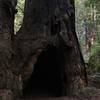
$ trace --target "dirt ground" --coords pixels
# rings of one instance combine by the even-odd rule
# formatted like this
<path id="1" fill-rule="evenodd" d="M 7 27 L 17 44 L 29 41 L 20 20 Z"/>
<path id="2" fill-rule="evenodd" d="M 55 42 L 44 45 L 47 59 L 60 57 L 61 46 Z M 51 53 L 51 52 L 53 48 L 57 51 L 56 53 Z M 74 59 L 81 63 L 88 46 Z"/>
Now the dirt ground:
<path id="1" fill-rule="evenodd" d="M 33 97 L 22 99 L 20 100 L 100 100 L 100 96 L 92 96 L 90 97 L 57 97 L 59 98 L 55 97 Z"/>
<path id="2" fill-rule="evenodd" d="M 22 100 L 100 100 L 100 89 L 97 89 L 92 87 L 89 87 L 85 88 L 82 92 L 81 90 L 80 94 L 77 95 L 79 96 L 67 97 L 53 97 L 47 96 L 43 96 L 37 97 L 39 96 L 33 96 L 32 94 L 29 96 L 27 96 L 21 99 Z"/>

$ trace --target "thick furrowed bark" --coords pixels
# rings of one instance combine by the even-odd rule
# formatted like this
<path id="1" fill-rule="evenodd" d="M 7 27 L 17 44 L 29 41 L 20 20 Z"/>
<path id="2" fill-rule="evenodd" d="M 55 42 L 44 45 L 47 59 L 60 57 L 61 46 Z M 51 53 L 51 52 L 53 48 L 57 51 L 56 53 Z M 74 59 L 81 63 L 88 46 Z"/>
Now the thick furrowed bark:
<path id="1" fill-rule="evenodd" d="M 61 94 L 59 95 L 72 95 L 76 93 L 76 91 L 77 91 L 84 87 L 87 83 L 85 66 L 84 62 L 80 49 L 78 41 L 75 30 L 75 15 L 74 0 L 47 0 L 49 1 L 45 0 L 26 0 L 24 18 L 22 26 L 18 33 L 16 38 L 18 45 L 18 54 L 20 59 L 19 68 L 21 68 L 23 69 L 28 58 L 34 57 L 34 53 L 36 53 L 38 49 L 39 48 L 43 50 L 47 49 L 47 45 L 56 47 L 58 52 L 57 57 L 59 58 L 58 60 L 60 63 L 61 70 L 60 72 L 61 90 Z M 30 76 L 34 71 L 30 71 L 27 73 L 24 69 L 23 72 L 24 70 L 27 74 L 27 76 Z M 37 58 L 38 60 L 39 54 L 36 58 L 36 63 L 38 63 Z M 33 65 L 35 64 L 33 60 Z M 51 72 L 52 74 L 52 70 L 53 70 L 52 68 Z M 49 55 L 48 52 L 47 55 Z M 26 67 L 29 68 L 29 66 Z"/>
<path id="2" fill-rule="evenodd" d="M 11 100 L 13 95 L 14 97 L 17 94 L 19 94 L 19 76 L 15 75 L 12 69 L 14 69 L 14 65 L 12 63 L 12 58 L 13 52 L 12 45 L 14 33 L 14 20 L 15 10 L 15 6 L 14 4 L 15 0 L 13 1 L 14 0 L 9 1 L 11 0 L 0 0 L 0 92 L 1 90 L 0 95 L 1 98 L 6 98 L 4 99 L 9 100 L 7 99 Z"/>

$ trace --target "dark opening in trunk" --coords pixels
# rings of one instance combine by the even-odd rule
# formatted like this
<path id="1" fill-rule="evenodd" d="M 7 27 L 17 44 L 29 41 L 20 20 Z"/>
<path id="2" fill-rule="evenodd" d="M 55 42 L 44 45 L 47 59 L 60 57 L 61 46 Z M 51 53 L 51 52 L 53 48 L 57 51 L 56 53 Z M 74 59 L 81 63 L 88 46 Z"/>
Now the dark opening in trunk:
<path id="1" fill-rule="evenodd" d="M 26 86 L 23 90 L 24 95 L 40 96 L 60 96 L 61 94 L 61 69 L 60 65 L 59 60 L 57 49 L 56 47 L 52 46 L 48 46 L 47 49 L 44 50 L 40 55 L 36 63 L 32 74 L 26 85 Z"/>

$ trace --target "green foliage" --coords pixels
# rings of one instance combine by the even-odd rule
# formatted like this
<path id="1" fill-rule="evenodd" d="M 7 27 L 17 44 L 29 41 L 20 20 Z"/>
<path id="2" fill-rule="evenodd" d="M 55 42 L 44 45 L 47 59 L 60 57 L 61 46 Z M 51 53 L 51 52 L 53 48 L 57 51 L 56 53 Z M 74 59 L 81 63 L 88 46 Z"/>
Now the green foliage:
<path id="1" fill-rule="evenodd" d="M 17 7 L 16 7 L 18 10 L 18 12 L 15 17 L 15 32 L 17 32 L 21 26 L 22 24 L 24 12 L 24 8 L 25 0 L 18 0 Z"/>
<path id="2" fill-rule="evenodd" d="M 91 56 L 89 60 L 89 62 L 88 69 L 90 73 L 93 73 L 100 72 L 100 51 L 94 55 Z"/>
<path id="3" fill-rule="evenodd" d="M 97 32 L 97 36 L 96 39 L 100 46 L 100 32 Z"/>
<path id="4" fill-rule="evenodd" d="M 100 72 L 100 39 L 99 41 L 100 37 L 100 34 L 98 32 L 97 35 L 96 40 L 91 49 L 91 55 L 93 56 L 90 57 L 89 62 L 88 71 L 91 73 Z"/>
<path id="5" fill-rule="evenodd" d="M 84 0 L 87 2 L 85 3 L 87 6 L 92 4 L 92 5 L 96 4 L 100 4 L 100 0 Z"/>
<path id="6" fill-rule="evenodd" d="M 91 50 L 91 55 L 95 55 L 96 53 L 100 51 L 100 44 L 97 42 L 95 42 L 92 47 Z"/>
<path id="7" fill-rule="evenodd" d="M 96 53 L 100 52 L 100 32 L 97 32 L 96 37 L 95 43 L 92 45 L 91 51 L 91 55 L 95 55 Z"/>

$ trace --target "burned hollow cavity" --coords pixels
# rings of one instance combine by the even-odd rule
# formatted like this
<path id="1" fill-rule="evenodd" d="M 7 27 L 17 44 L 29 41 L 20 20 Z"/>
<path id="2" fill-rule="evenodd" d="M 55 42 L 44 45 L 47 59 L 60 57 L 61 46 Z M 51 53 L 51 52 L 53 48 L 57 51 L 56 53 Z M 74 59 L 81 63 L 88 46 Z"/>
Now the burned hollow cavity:
<path id="1" fill-rule="evenodd" d="M 57 48 L 53 46 L 49 46 L 43 51 L 42 52 L 38 58 L 37 63 L 36 61 L 35 66 L 32 74 L 29 80 L 28 81 L 25 86 L 26 86 L 23 90 L 24 95 L 40 96 L 60 96 L 61 94 L 61 87 L 62 89 L 61 85 L 62 87 L 61 80 L 61 59 L 62 59 L 58 52 Z"/>

